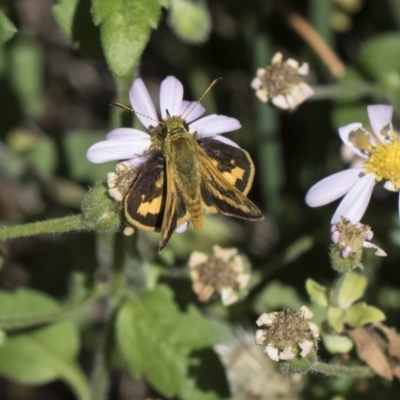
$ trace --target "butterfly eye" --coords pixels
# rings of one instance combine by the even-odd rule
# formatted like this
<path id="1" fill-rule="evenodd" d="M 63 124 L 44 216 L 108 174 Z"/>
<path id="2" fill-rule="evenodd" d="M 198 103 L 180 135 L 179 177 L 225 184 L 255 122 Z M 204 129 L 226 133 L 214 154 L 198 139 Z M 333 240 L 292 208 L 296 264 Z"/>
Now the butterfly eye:
<path id="1" fill-rule="evenodd" d="M 162 135 L 165 139 L 166 138 L 168 134 L 168 130 L 167 126 L 164 126 L 162 129 Z"/>

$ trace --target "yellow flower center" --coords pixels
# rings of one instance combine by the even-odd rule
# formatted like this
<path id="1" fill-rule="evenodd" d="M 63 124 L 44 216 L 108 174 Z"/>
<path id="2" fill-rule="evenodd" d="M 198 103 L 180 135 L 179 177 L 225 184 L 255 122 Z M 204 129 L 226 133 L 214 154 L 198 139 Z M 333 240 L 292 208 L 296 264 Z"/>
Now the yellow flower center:
<path id="1" fill-rule="evenodd" d="M 389 181 L 392 183 L 395 189 L 400 190 L 400 143 L 399 139 L 386 144 L 378 143 L 365 164 L 366 173 L 373 173 L 377 182 L 382 180 Z"/>

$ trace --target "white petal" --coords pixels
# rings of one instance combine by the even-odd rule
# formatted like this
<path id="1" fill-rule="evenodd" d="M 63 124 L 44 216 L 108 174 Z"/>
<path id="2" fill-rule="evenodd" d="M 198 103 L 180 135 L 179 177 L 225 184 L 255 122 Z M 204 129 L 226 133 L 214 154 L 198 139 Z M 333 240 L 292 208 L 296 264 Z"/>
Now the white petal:
<path id="1" fill-rule="evenodd" d="M 394 185 L 392 182 L 393 181 L 386 181 L 383 186 L 384 186 L 385 189 L 392 192 L 397 192 L 399 191 Z"/>
<path id="2" fill-rule="evenodd" d="M 299 347 L 303 350 L 300 353 L 301 356 L 303 357 L 307 356 L 310 352 L 314 344 L 312 341 L 307 340 L 303 340 L 303 341 L 299 343 Z"/>
<path id="3" fill-rule="evenodd" d="M 375 249 L 375 255 L 382 257 L 386 257 L 387 255 L 387 254 L 384 250 L 380 248 L 376 245 L 372 243 L 368 242 L 364 242 L 363 245 L 364 248 L 371 248 Z"/>
<path id="4" fill-rule="evenodd" d="M 237 295 L 233 289 L 234 288 L 228 287 L 230 288 L 223 288 L 221 292 L 221 301 L 224 306 L 229 306 L 233 304 L 239 300 L 239 296 Z"/>
<path id="5" fill-rule="evenodd" d="M 233 147 L 240 148 L 236 143 L 229 139 L 225 137 L 220 135 L 217 135 L 212 138 L 216 140 L 217 140 Z"/>
<path id="6" fill-rule="evenodd" d="M 209 116 L 202 118 L 190 124 L 190 132 L 197 132 L 197 137 L 199 138 L 212 137 L 219 134 L 236 130 L 241 128 L 241 124 L 237 119 L 221 115 L 214 114 Z"/>
<path id="7" fill-rule="evenodd" d="M 186 101 L 184 100 L 181 105 L 181 109 L 179 115 L 183 116 L 182 117 L 188 124 L 203 115 L 205 111 L 205 109 L 200 103 L 196 102 L 192 102 Z"/>
<path id="8" fill-rule="evenodd" d="M 140 156 L 135 156 L 134 158 L 130 159 L 127 161 L 126 162 L 130 164 L 133 169 L 134 167 L 134 169 L 138 167 L 147 161 L 148 161 L 151 156 L 149 155 L 142 155 Z"/>
<path id="9" fill-rule="evenodd" d="M 366 175 L 359 180 L 347 194 L 343 199 L 339 205 L 331 221 L 332 224 L 340 221 L 342 216 L 348 219 L 353 223 L 359 222 L 364 214 L 369 202 L 375 182 L 374 176 L 370 175 Z"/>
<path id="10" fill-rule="evenodd" d="M 139 140 L 135 139 L 128 139 L 126 138 L 102 141 L 95 144 L 89 148 L 86 154 L 87 159 L 94 163 L 101 163 L 114 160 L 121 160 L 130 159 L 142 154 L 147 151 L 151 143 L 149 137 L 148 138 Z"/>
<path id="11" fill-rule="evenodd" d="M 264 313 L 258 318 L 256 322 L 257 326 L 263 326 L 263 325 L 267 326 L 271 326 L 274 322 L 276 319 L 276 312 L 271 312 L 273 313 Z"/>
<path id="12" fill-rule="evenodd" d="M 288 361 L 293 359 L 295 355 L 294 354 L 292 351 L 290 346 L 289 346 L 285 348 L 284 349 L 279 355 L 280 360 Z"/>
<path id="13" fill-rule="evenodd" d="M 364 131 L 366 135 L 368 135 L 371 143 L 374 147 L 375 143 L 375 139 L 374 141 L 371 136 L 368 131 L 367 131 L 363 128 L 361 123 L 353 123 L 339 128 L 339 134 L 344 144 L 350 149 L 357 155 L 362 158 L 366 159 L 367 155 L 355 146 L 349 139 L 350 134 L 355 131 L 360 130 Z"/>
<path id="14" fill-rule="evenodd" d="M 162 117 L 164 120 L 167 116 L 166 111 L 168 111 L 171 116 L 180 116 L 181 107 L 183 96 L 183 86 L 180 81 L 176 78 L 172 76 L 166 77 L 161 84 L 160 93 L 160 108 Z"/>
<path id="15" fill-rule="evenodd" d="M 152 101 L 148 91 L 141 78 L 137 78 L 133 83 L 130 90 L 129 94 L 132 107 L 140 121 L 145 127 L 154 126 L 156 121 L 158 121 L 158 117 L 156 112 Z"/>
<path id="16" fill-rule="evenodd" d="M 118 139 L 127 138 L 144 139 L 149 138 L 149 134 L 140 130 L 131 128 L 118 128 L 111 131 L 107 134 L 106 139 L 108 140 L 113 139 L 111 140 Z"/>
<path id="17" fill-rule="evenodd" d="M 262 329 L 258 329 L 260 330 L 256 330 L 255 337 L 255 343 L 258 345 L 262 345 L 265 340 L 265 331 Z"/>
<path id="18" fill-rule="evenodd" d="M 277 348 L 270 344 L 268 344 L 265 348 L 264 352 L 269 356 L 271 360 L 278 362 L 280 358 L 279 357 L 279 351 Z"/>
<path id="19" fill-rule="evenodd" d="M 307 205 L 311 207 L 318 207 L 329 203 L 339 198 L 348 192 L 358 180 L 360 180 L 363 174 L 363 169 L 359 168 L 354 168 L 342 171 L 329 176 L 320 181 L 310 188 L 305 198 Z"/>
<path id="20" fill-rule="evenodd" d="M 189 221 L 187 221 L 183 223 L 175 229 L 175 232 L 180 233 L 182 233 L 186 231 L 188 227 Z"/>
<path id="21" fill-rule="evenodd" d="M 283 109 L 285 110 L 290 109 L 290 105 L 287 100 L 285 95 L 278 95 L 272 98 L 272 103 L 279 108 Z"/>
<path id="22" fill-rule="evenodd" d="M 392 126 L 391 124 L 393 113 L 393 107 L 386 105 L 371 105 L 367 107 L 369 119 L 372 127 L 377 136 L 385 143 L 385 137 L 381 135 L 381 131 L 385 126 L 389 125 L 392 130 Z"/>

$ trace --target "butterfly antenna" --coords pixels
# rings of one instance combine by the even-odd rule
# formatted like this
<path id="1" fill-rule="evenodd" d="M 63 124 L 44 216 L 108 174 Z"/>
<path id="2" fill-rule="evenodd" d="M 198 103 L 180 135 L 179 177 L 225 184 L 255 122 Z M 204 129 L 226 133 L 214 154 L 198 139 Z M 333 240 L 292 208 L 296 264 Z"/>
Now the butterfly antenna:
<path id="1" fill-rule="evenodd" d="M 165 126 L 167 125 L 163 122 L 156 119 L 154 119 L 142 113 L 138 112 L 131 108 L 123 104 L 119 103 L 114 103 L 112 104 L 123 109 L 134 113 L 138 115 L 140 115 L 153 121 L 157 122 L 158 124 L 165 125 Z"/>
<path id="2" fill-rule="evenodd" d="M 182 119 L 185 120 L 190 114 L 197 105 L 201 103 L 201 102 L 204 98 L 215 85 L 218 81 L 222 79 L 223 78 L 216 78 L 209 86 L 197 102 L 193 105 Z"/>

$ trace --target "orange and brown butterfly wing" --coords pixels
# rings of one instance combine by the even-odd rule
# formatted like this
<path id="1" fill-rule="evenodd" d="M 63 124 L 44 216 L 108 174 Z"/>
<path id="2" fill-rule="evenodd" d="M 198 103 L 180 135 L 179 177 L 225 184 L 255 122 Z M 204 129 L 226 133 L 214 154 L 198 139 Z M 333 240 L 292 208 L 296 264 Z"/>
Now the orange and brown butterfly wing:
<path id="1" fill-rule="evenodd" d="M 220 213 L 224 215 L 250 220 L 261 220 L 264 218 L 261 212 L 246 196 L 250 189 L 254 178 L 254 165 L 248 153 L 242 149 L 228 145 L 215 139 L 210 138 L 198 141 L 199 148 L 199 159 L 202 166 L 202 178 L 201 191 L 204 210 L 209 213 Z"/>

